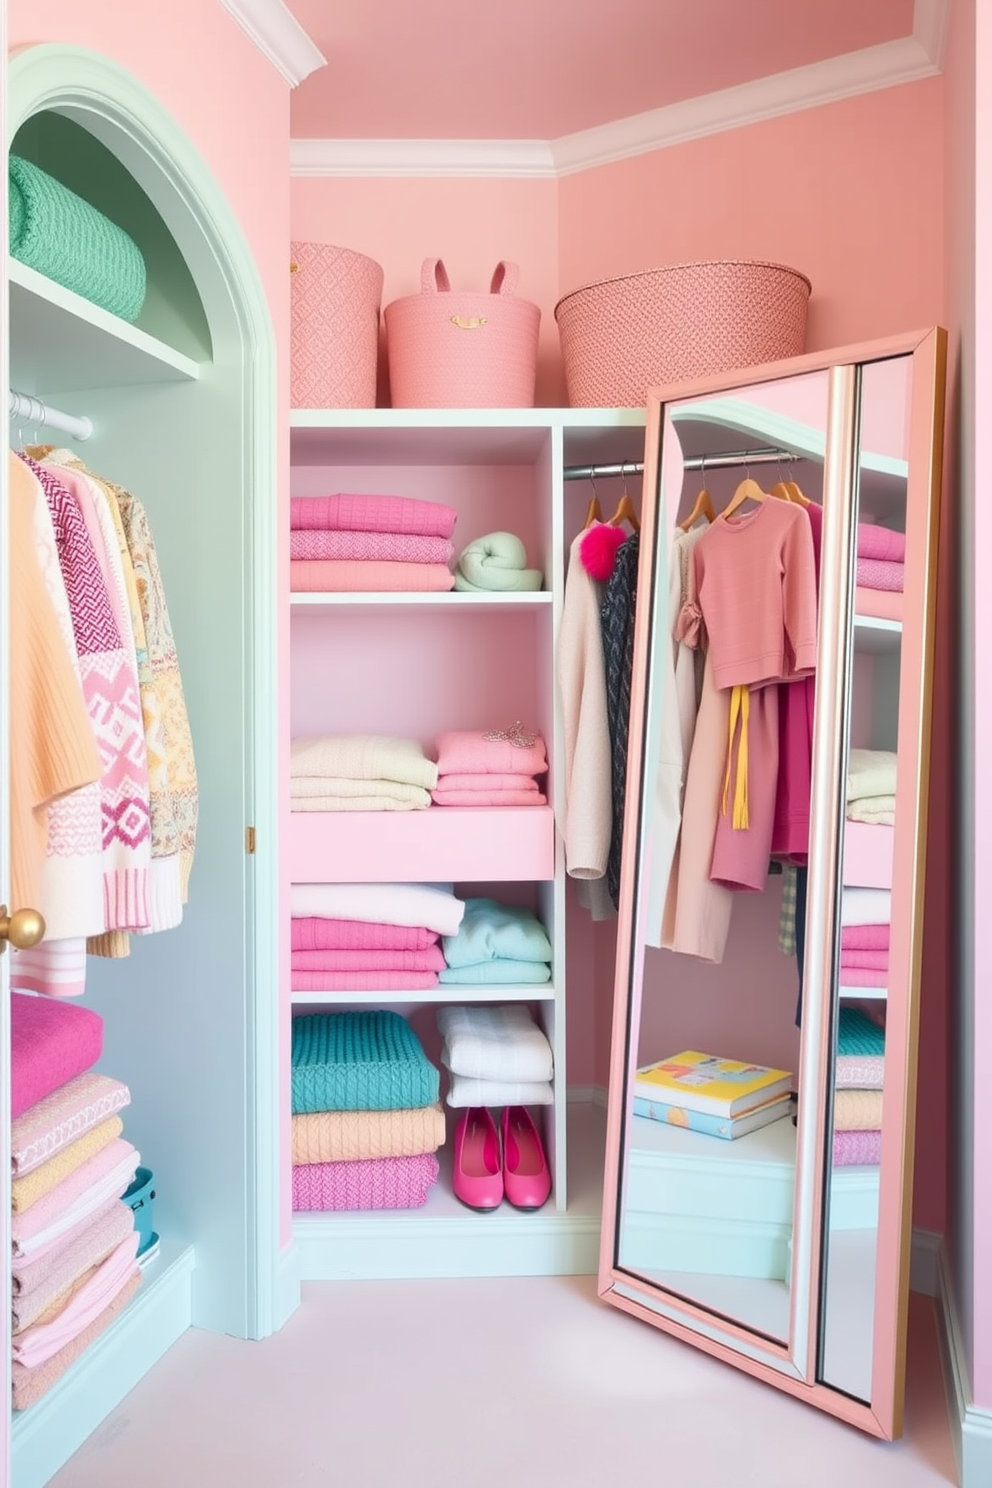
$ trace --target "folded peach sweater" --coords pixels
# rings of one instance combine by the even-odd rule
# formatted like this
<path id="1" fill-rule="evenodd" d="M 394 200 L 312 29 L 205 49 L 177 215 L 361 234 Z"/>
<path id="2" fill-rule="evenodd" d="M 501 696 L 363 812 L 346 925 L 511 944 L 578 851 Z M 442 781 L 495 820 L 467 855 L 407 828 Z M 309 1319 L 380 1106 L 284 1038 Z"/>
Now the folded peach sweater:
<path id="1" fill-rule="evenodd" d="M 294 1115 L 292 1119 L 292 1161 L 294 1165 L 412 1156 L 435 1151 L 445 1140 L 445 1123 L 441 1105 L 437 1104 L 424 1108 L 375 1111 L 341 1111 Z"/>
<path id="2" fill-rule="evenodd" d="M 445 564 L 394 562 L 375 560 L 297 560 L 290 563 L 290 589 L 294 592 L 444 592 L 454 588 L 454 576 Z"/>

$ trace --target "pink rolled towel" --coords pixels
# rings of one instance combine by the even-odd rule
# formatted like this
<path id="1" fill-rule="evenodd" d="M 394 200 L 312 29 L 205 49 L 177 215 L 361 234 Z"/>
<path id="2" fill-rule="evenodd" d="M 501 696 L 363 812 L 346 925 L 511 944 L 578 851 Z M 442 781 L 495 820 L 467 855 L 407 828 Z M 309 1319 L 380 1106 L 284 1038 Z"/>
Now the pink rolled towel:
<path id="1" fill-rule="evenodd" d="M 839 976 L 840 986 L 847 987 L 886 988 L 888 984 L 889 970 L 868 969 L 860 967 L 848 967 L 842 965 Z"/>
<path id="2" fill-rule="evenodd" d="M 445 592 L 454 588 L 454 574 L 443 564 L 317 560 L 291 562 L 291 592 L 369 592 Z"/>
<path id="3" fill-rule="evenodd" d="M 851 950 L 888 950 L 890 941 L 890 926 L 886 924 L 851 926 L 843 927 L 841 933 L 841 952 Z"/>
<path id="4" fill-rule="evenodd" d="M 859 523 L 857 531 L 857 558 L 862 559 L 872 559 L 902 563 L 905 559 L 906 541 L 904 533 L 867 523 Z"/>
<path id="5" fill-rule="evenodd" d="M 436 1183 L 440 1165 L 432 1152 L 414 1156 L 296 1165 L 292 1169 L 293 1209 L 298 1212 L 356 1211 L 418 1208 L 425 1204 L 431 1187 Z"/>
<path id="6" fill-rule="evenodd" d="M 891 620 L 901 623 L 903 612 L 903 597 L 901 593 L 870 588 L 860 585 L 856 588 L 855 605 L 855 614 L 868 617 Z"/>
<path id="7" fill-rule="evenodd" d="M 317 972 L 292 969 L 291 974 L 291 990 L 299 992 L 339 992 L 410 990 L 430 989 L 439 985 L 437 972 L 393 971 L 388 970 L 341 972 Z"/>
<path id="8" fill-rule="evenodd" d="M 90 1008 L 12 991 L 10 998 L 11 1117 L 16 1118 L 73 1078 L 90 1070 L 103 1053 L 103 1018 Z"/>
<path id="9" fill-rule="evenodd" d="M 889 949 L 880 950 L 862 949 L 845 949 L 842 945 L 840 962 L 842 969 L 858 968 L 882 971 L 887 971 L 889 963 Z"/>
<path id="10" fill-rule="evenodd" d="M 462 791 L 450 791 L 439 788 L 432 793 L 432 799 L 435 806 L 448 807 L 530 807 L 547 805 L 547 798 L 541 793 L 524 790 Z"/>
<path id="11" fill-rule="evenodd" d="M 339 494 L 320 497 L 294 498 L 291 502 L 291 526 L 293 530 L 314 529 L 432 536 L 448 539 L 452 537 L 457 519 L 457 510 L 445 504 L 399 496 Z"/>
<path id="12" fill-rule="evenodd" d="M 454 545 L 445 538 L 396 533 L 319 531 L 310 530 L 291 532 L 290 553 L 291 560 L 352 560 L 449 564 L 454 555 Z"/>
<path id="13" fill-rule="evenodd" d="M 341 919 L 310 917 L 293 917 L 291 923 L 291 937 L 292 951 L 329 949 L 350 950 L 424 950 L 438 942 L 439 934 L 424 927 L 407 927 L 378 922 L 363 922 Z"/>
<path id="14" fill-rule="evenodd" d="M 858 586 L 876 590 L 901 593 L 904 588 L 904 563 L 859 557 L 857 561 L 857 573 L 856 582 Z"/>
<path id="15" fill-rule="evenodd" d="M 504 774 L 538 776 L 548 770 L 544 740 L 532 731 L 519 731 L 511 726 L 484 731 L 451 731 L 440 734 L 436 742 L 439 777 L 454 774 Z M 533 738 L 533 743 L 513 743 L 513 737 L 520 739 Z M 502 738 L 486 738 L 491 733 L 504 734 Z"/>
<path id="16" fill-rule="evenodd" d="M 386 970 L 424 972 L 445 970 L 446 964 L 441 947 L 436 944 L 421 951 L 403 950 L 345 950 L 323 949 L 292 951 L 292 969 L 303 971 L 338 971 L 342 972 Z"/>
<path id="17" fill-rule="evenodd" d="M 518 774 L 484 773 L 461 773 L 439 775 L 437 788 L 447 791 L 476 791 L 511 790 L 538 793 L 540 789 L 535 778 Z"/>
<path id="18" fill-rule="evenodd" d="M 835 1132 L 833 1140 L 833 1162 L 834 1166 L 879 1165 L 881 1156 L 881 1131 L 861 1130 Z"/>
<path id="19" fill-rule="evenodd" d="M 123 1311 L 141 1285 L 141 1271 L 135 1271 L 101 1314 L 44 1364 L 30 1369 L 15 1361 L 11 1368 L 13 1410 L 24 1410 L 44 1396 L 69 1368 Z"/>

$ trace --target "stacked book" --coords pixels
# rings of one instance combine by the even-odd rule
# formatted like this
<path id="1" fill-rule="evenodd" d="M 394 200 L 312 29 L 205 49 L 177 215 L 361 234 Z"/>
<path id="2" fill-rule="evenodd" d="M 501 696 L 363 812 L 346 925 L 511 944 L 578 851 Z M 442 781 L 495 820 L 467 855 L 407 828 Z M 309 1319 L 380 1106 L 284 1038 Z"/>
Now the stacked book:
<path id="1" fill-rule="evenodd" d="M 686 1051 L 636 1070 L 634 1086 L 634 1116 L 662 1122 L 730 1141 L 791 1114 L 791 1072 L 732 1060 L 695 1051 Z"/>

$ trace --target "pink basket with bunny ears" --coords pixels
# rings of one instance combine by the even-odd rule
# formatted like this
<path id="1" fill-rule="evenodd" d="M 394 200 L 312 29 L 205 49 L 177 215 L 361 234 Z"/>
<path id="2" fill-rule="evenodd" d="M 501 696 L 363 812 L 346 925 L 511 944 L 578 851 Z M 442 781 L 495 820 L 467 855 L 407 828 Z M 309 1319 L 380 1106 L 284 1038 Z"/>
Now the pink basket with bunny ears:
<path id="1" fill-rule="evenodd" d="M 442 260 L 426 259 L 421 271 L 421 294 L 396 299 L 384 309 L 392 402 L 395 408 L 430 407 L 528 407 L 534 404 L 540 308 L 514 295 L 518 274 L 517 265 L 501 260 L 493 274 L 489 293 L 452 292 Z"/>

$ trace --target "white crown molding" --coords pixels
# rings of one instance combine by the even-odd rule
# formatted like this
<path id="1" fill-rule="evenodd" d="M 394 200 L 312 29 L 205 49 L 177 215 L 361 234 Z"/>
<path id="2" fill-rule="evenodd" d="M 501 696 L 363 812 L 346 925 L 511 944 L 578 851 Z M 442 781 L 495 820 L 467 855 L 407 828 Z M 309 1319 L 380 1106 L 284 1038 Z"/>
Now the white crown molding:
<path id="1" fill-rule="evenodd" d="M 949 0 L 915 0 L 913 35 L 547 141 L 527 140 L 454 140 L 303 139 L 291 141 L 291 172 L 293 176 L 554 178 L 573 174 L 696 139 L 937 75 L 942 64 Z"/>
<path id="2" fill-rule="evenodd" d="M 494 177 L 553 178 L 557 175 L 551 143 L 542 141 L 516 140 L 427 140 L 293 139 L 291 143 L 291 175 L 296 176 L 377 177 Z"/>
<path id="3" fill-rule="evenodd" d="M 295 87 L 313 72 L 326 64 L 326 59 L 282 0 L 218 0 L 224 9 L 229 12 L 267 59 L 290 85 Z"/>

